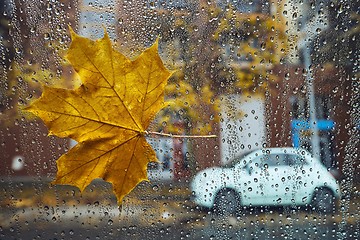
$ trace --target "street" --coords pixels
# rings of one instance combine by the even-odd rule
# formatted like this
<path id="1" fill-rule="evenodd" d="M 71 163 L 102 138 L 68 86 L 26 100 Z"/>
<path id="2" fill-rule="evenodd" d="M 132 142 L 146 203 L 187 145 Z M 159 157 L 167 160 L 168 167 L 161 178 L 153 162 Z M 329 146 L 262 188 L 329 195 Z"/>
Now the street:
<path id="1" fill-rule="evenodd" d="M 0 239 L 164 239 L 308 239 L 359 239 L 359 212 L 358 195 L 354 195 L 350 201 L 342 201 L 337 212 L 325 215 L 320 215 L 305 208 L 299 209 L 292 207 L 259 209 L 255 208 L 245 209 L 236 216 L 218 216 L 210 211 L 198 210 L 189 199 L 189 190 L 182 185 L 162 184 L 142 184 L 124 200 L 123 204 L 119 209 L 108 185 L 103 183 L 96 183 L 82 194 L 72 187 L 62 186 L 50 187 L 46 184 L 12 184 L 12 188 L 8 188 L 9 185 L 2 183 L 2 190 L 0 224 Z M 8 197 L 13 201 L 6 204 Z M 19 189 L 13 187 L 22 185 Z M 31 190 L 35 191 L 32 195 Z"/>

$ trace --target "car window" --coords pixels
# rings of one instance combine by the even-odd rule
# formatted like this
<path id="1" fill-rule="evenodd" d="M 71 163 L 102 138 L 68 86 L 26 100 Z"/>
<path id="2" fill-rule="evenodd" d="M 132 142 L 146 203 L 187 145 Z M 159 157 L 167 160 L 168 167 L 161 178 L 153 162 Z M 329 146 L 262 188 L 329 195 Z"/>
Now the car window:
<path id="1" fill-rule="evenodd" d="M 266 157 L 265 161 L 267 161 L 268 165 L 271 166 L 287 166 L 291 167 L 296 166 L 300 166 L 304 164 L 306 164 L 305 158 L 302 156 L 295 154 L 289 154 L 286 153 L 282 154 L 271 154 L 267 157 Z"/>
<path id="2" fill-rule="evenodd" d="M 288 156 L 288 154 L 281 154 L 265 153 L 257 158 L 255 161 L 259 164 L 260 167 L 272 167 L 281 166 L 285 166 L 289 165 L 288 160 L 287 162 Z"/>
<path id="3" fill-rule="evenodd" d="M 265 170 L 264 165 L 264 164 L 259 158 L 255 158 L 257 159 L 251 160 L 250 160 L 243 168 L 247 173 L 251 175 L 251 174 L 256 173 L 254 174 L 259 174 L 263 171 Z"/>
<path id="4" fill-rule="evenodd" d="M 247 163 L 247 159 L 246 157 L 252 153 L 254 152 L 252 151 L 246 151 L 241 154 L 237 156 L 232 160 L 225 164 L 224 163 L 224 167 L 229 168 L 233 167 L 237 165 L 242 166 Z"/>
<path id="5" fill-rule="evenodd" d="M 286 165 L 291 166 L 301 166 L 305 164 L 307 164 L 307 163 L 304 157 L 296 154 L 289 154 L 284 156 L 284 161 Z"/>
<path id="6" fill-rule="evenodd" d="M 259 173 L 266 170 L 269 166 L 269 159 L 270 155 L 260 155 L 262 156 L 258 156 L 248 162 L 244 168 L 249 172 L 251 173 L 252 172 Z"/>

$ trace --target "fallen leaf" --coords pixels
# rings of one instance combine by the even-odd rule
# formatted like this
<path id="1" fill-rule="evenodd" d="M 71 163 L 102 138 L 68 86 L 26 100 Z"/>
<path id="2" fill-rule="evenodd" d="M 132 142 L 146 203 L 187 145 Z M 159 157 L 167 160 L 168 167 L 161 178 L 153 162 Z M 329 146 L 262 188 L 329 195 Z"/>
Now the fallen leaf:
<path id="1" fill-rule="evenodd" d="M 48 127 L 49 133 L 61 137 L 69 137 L 77 141 L 77 145 L 57 160 L 57 175 L 52 184 L 63 184 L 76 186 L 82 191 L 95 179 L 100 178 L 111 183 L 119 204 L 121 204 L 123 198 L 140 182 L 147 179 L 147 164 L 152 161 L 157 161 L 155 152 L 145 139 L 146 130 L 156 114 L 164 106 L 164 89 L 172 73 L 165 68 L 158 53 L 158 40 L 133 61 L 113 49 L 110 39 L 106 31 L 103 38 L 95 41 L 79 36 L 70 28 L 72 42 L 67 54 L 67 58 L 81 78 L 82 84 L 79 88 L 71 90 L 44 86 L 42 96 L 31 104 L 27 109 L 41 118 Z"/>

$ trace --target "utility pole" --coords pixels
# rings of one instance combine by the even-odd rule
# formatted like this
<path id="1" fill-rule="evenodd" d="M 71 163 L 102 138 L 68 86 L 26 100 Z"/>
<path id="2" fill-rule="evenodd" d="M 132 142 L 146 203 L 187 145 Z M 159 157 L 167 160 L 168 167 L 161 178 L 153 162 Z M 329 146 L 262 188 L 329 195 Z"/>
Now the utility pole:
<path id="1" fill-rule="evenodd" d="M 318 29 L 323 30 L 326 28 L 326 15 L 320 16 L 318 14 L 314 14 L 314 16 L 309 16 L 311 11 L 310 7 L 310 3 L 307 1 L 306 7 L 303 11 L 303 15 L 301 23 L 302 25 L 302 33 L 303 39 L 299 42 L 299 46 L 303 48 L 303 60 L 304 67 L 306 71 L 306 79 L 307 99 L 309 103 L 309 121 L 311 133 L 311 141 L 312 153 L 316 158 L 320 158 L 320 140 L 318 127 L 318 123 L 316 115 L 316 103 L 314 81 L 312 69 L 311 64 L 311 43 L 315 38 L 318 34 Z"/>
<path id="2" fill-rule="evenodd" d="M 311 142 L 312 152 L 315 158 L 320 158 L 320 143 L 319 132 L 317 124 L 316 109 L 316 103 L 314 83 L 313 73 L 311 67 L 311 55 L 310 51 L 311 51 L 310 47 L 311 43 L 309 42 L 308 42 L 305 47 L 303 51 L 304 63 L 304 67 L 306 70 L 306 81 L 307 97 L 309 104 L 309 121 L 311 132 Z"/>

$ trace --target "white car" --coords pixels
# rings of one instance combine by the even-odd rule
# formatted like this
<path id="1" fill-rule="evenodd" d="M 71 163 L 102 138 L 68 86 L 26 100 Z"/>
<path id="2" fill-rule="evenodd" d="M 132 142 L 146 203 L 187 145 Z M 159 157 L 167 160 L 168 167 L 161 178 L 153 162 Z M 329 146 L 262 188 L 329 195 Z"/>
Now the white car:
<path id="1" fill-rule="evenodd" d="M 209 168 L 199 172 L 194 177 L 191 183 L 192 196 L 195 203 L 199 206 L 209 208 L 215 208 L 220 214 L 225 212 L 234 213 L 239 210 L 240 206 L 252 206 L 307 205 L 321 212 L 329 212 L 333 210 L 335 206 L 335 202 L 340 196 L 340 189 L 336 180 L 319 160 L 311 156 L 312 155 L 303 149 L 287 148 L 270 148 L 253 151 L 235 158 L 230 166 Z"/>

